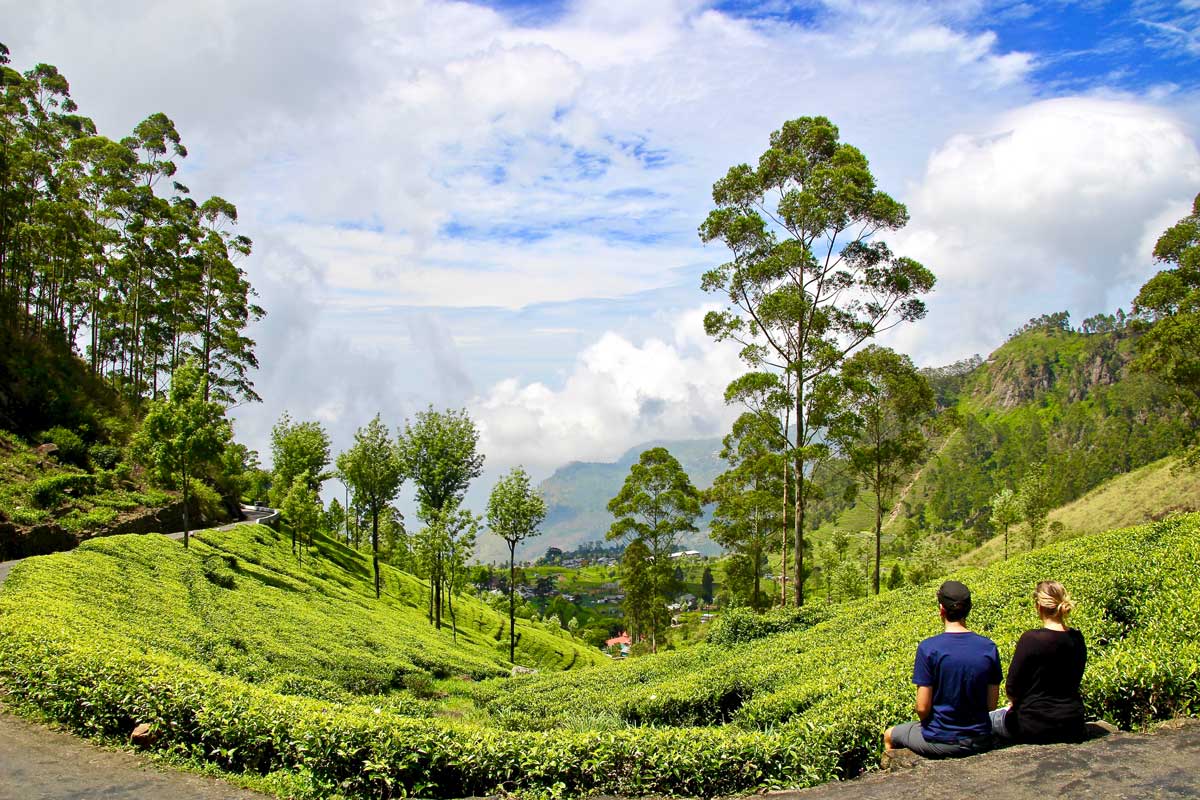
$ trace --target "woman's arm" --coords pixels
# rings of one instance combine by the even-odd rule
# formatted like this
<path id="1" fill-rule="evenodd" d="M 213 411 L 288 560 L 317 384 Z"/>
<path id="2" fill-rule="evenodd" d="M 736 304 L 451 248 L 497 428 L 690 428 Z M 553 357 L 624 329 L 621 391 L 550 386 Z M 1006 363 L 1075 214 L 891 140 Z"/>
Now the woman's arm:
<path id="1" fill-rule="evenodd" d="M 1005 692 L 1010 701 L 1015 705 L 1027 690 L 1028 674 L 1028 661 L 1033 645 L 1033 641 L 1028 632 L 1022 635 L 1017 644 L 1011 661 L 1005 686 Z"/>

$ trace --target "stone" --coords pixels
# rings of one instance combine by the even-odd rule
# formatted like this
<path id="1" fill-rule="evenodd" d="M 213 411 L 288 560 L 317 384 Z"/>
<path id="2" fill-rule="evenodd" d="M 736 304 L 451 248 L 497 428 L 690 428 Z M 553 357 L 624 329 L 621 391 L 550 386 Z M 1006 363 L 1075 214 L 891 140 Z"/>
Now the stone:
<path id="1" fill-rule="evenodd" d="M 892 750 L 885 750 L 880 761 L 881 771 L 892 772 L 915 768 L 926 760 L 907 748 L 901 748 Z"/>
<path id="2" fill-rule="evenodd" d="M 1108 736 L 1112 734 L 1119 733 L 1121 730 L 1114 725 L 1104 720 L 1090 721 L 1085 724 L 1087 741 Z"/>
<path id="3" fill-rule="evenodd" d="M 148 723 L 139 723 L 133 730 L 129 739 L 133 745 L 140 748 L 147 748 L 152 746 L 158 738 Z"/>

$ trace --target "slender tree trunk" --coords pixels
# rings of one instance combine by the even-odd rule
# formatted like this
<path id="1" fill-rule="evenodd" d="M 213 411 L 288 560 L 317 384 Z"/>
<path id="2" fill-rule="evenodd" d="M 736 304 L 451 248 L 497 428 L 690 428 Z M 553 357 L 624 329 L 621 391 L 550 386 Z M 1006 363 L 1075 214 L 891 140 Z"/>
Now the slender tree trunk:
<path id="1" fill-rule="evenodd" d="M 781 538 L 782 549 L 781 558 L 781 605 L 786 607 L 788 603 L 787 579 L 788 573 L 788 544 L 787 513 L 789 509 L 789 492 L 787 459 L 786 454 L 782 460 L 783 466 L 783 517 L 781 529 L 782 533 Z"/>
<path id="2" fill-rule="evenodd" d="M 1006 522 L 1004 530 L 1004 560 L 1007 560 L 1008 556 L 1009 530 L 1009 526 Z"/>
<path id="3" fill-rule="evenodd" d="M 882 508 L 882 490 L 878 470 L 876 476 L 876 486 L 875 543 L 875 557 L 873 583 L 874 593 L 879 596 L 880 590 L 881 548 L 881 530 L 883 513 Z"/>
<path id="4" fill-rule="evenodd" d="M 380 568 L 379 568 L 378 545 L 379 536 L 378 527 L 378 521 L 379 513 L 377 509 L 372 515 L 372 537 L 373 563 L 375 590 L 377 599 L 381 598 Z"/>
<path id="5" fill-rule="evenodd" d="M 441 569 L 441 555 L 435 557 L 434 593 L 435 591 L 434 602 L 435 628 L 440 630 L 442 623 L 442 616 L 443 602 L 442 591 L 443 587 Z"/>
<path id="6" fill-rule="evenodd" d="M 183 510 L 184 532 L 183 542 L 185 549 L 189 549 L 189 529 L 190 525 L 189 512 L 189 487 L 188 472 L 186 464 L 182 470 L 183 480 Z"/>
<path id="7" fill-rule="evenodd" d="M 796 457 L 794 467 L 795 493 L 794 547 L 795 569 L 794 573 L 796 604 L 799 607 L 804 605 L 804 531 L 805 509 L 804 470 L 805 462 L 803 451 L 805 428 L 803 413 L 803 386 L 802 375 L 797 375 L 795 410 L 797 419 L 796 428 Z"/>
<path id="8" fill-rule="evenodd" d="M 510 612 L 510 662 L 515 664 L 515 606 L 514 602 L 515 566 L 515 552 L 516 540 L 512 539 L 508 541 L 510 550 L 509 600 Z"/>

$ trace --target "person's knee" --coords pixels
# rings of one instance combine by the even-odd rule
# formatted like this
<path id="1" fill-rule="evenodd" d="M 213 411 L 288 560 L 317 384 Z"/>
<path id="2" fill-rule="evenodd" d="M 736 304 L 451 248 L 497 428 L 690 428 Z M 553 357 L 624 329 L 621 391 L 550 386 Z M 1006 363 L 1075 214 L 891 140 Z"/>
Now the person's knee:
<path id="1" fill-rule="evenodd" d="M 883 736 L 885 748 L 888 749 L 893 749 L 892 738 L 892 733 L 895 727 L 890 727 L 885 730 Z"/>

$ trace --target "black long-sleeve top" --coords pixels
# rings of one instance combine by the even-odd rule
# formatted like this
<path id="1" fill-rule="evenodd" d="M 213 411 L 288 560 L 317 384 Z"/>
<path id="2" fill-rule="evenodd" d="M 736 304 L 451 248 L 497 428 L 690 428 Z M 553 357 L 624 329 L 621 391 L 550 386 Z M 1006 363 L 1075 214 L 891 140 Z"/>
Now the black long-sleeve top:
<path id="1" fill-rule="evenodd" d="M 1042 628 L 1025 632 L 1017 643 L 1008 673 L 1006 691 L 1013 704 L 1004 721 L 1010 735 L 1020 742 L 1041 743 L 1081 741 L 1085 736 L 1084 709 L 1079 689 L 1087 658 L 1086 645 L 1081 633 L 1073 628 L 1063 631 Z"/>

